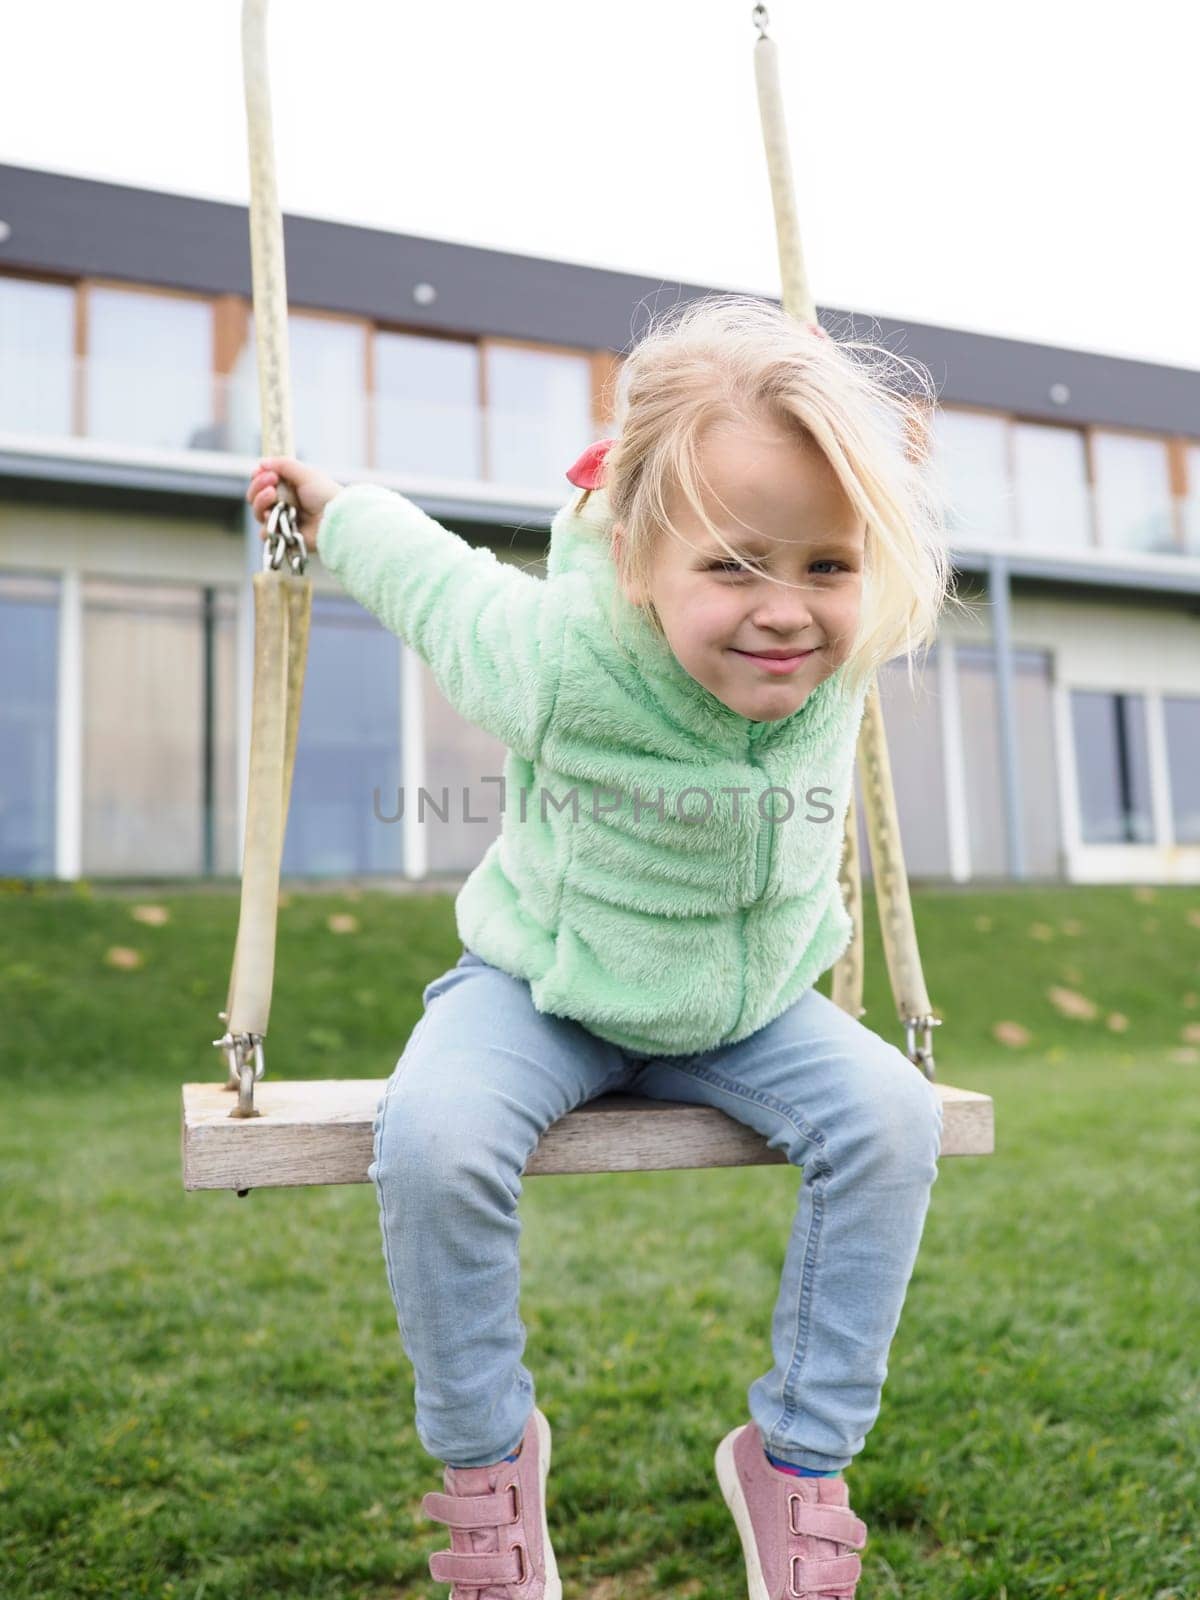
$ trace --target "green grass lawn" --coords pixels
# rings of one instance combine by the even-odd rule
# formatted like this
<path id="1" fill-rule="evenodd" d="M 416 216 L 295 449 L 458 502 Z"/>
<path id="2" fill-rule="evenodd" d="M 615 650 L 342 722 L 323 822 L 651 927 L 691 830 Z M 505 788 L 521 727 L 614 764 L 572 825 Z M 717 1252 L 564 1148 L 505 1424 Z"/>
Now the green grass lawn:
<path id="1" fill-rule="evenodd" d="M 231 892 L 27 890 L 0 893 L 0 1235 L 4 1364 L 0 1394 L 0 1595 L 7 1599 L 170 1595 L 174 1600 L 445 1599 L 425 1565 L 447 1531 L 418 1512 L 441 1473 L 414 1435 L 411 1378 L 387 1288 L 373 1188 L 184 1194 L 179 1171 L 179 1083 L 224 1073 L 215 1049 L 238 909 Z M 935 1035 L 941 1078 L 995 1096 L 997 1154 L 943 1160 L 877 1423 L 846 1479 L 870 1534 L 859 1600 L 1197 1600 L 1200 1578 L 1200 889 L 1013 889 L 919 892 L 914 900 L 931 996 L 945 1024 Z M 717 1440 L 745 1416 L 745 1389 L 769 1364 L 768 1329 L 800 1173 L 772 1168 L 528 1179 L 522 1200 L 525 1354 L 555 1436 L 547 1508 L 568 1600 L 741 1600 L 746 1584 L 737 1535 L 711 1470 Z M 267 1072 L 276 1077 L 387 1076 L 420 1012 L 420 987 L 459 955 L 449 895 L 291 894 L 282 911 Z M 869 899 L 867 1025 L 899 1041 Z M 168 909 L 161 925 L 137 920 L 143 903 Z"/>

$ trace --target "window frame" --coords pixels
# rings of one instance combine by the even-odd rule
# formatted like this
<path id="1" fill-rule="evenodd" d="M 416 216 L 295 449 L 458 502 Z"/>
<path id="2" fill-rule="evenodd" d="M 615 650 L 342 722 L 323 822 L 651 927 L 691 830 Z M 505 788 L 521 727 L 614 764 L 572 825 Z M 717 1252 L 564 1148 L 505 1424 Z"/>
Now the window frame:
<path id="1" fill-rule="evenodd" d="M 1160 802 L 1155 765 L 1153 720 L 1159 714 L 1155 701 L 1164 691 L 1142 685 L 1134 687 L 1085 682 L 1063 684 L 1067 729 L 1070 740 L 1070 759 L 1074 775 L 1075 801 L 1074 836 L 1079 848 L 1086 851 L 1144 850 L 1162 850 L 1167 842 L 1162 835 Z M 1086 838 L 1084 831 L 1085 822 L 1074 697 L 1082 694 L 1107 696 L 1110 700 L 1141 698 L 1144 736 L 1148 811 L 1152 837 L 1144 839 L 1095 840 Z M 1123 818 L 1130 814 L 1126 809 Z"/>

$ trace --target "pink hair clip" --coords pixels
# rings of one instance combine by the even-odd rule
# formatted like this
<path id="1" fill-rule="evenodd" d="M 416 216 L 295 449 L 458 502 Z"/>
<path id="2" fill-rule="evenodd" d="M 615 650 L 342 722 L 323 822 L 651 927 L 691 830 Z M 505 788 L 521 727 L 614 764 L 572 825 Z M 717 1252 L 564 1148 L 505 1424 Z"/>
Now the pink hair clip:
<path id="1" fill-rule="evenodd" d="M 577 487 L 590 491 L 599 488 L 602 482 L 605 458 L 616 441 L 614 437 L 593 443 L 580 456 L 566 474 L 568 481 Z"/>

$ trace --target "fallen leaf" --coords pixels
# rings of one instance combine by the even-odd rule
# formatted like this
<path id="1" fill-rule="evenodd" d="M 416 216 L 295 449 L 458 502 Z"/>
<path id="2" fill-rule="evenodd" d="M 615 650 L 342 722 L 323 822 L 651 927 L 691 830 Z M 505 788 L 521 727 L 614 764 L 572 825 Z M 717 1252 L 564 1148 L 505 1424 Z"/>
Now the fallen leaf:
<path id="1" fill-rule="evenodd" d="M 1044 942 L 1051 941 L 1055 937 L 1055 932 L 1052 926 L 1043 922 L 1036 922 L 1031 924 L 1028 931 L 1031 938 Z"/>
<path id="2" fill-rule="evenodd" d="M 1186 915 L 1186 919 L 1189 924 L 1194 927 L 1200 928 L 1200 909 L 1189 909 Z"/>
<path id="3" fill-rule="evenodd" d="M 132 917 L 140 923 L 153 926 L 161 926 L 169 921 L 170 913 L 166 907 L 154 904 L 147 904 L 134 906 L 131 911 Z"/>
<path id="4" fill-rule="evenodd" d="M 1200 1062 L 1200 1049 L 1191 1045 L 1174 1049 L 1168 1052 L 1169 1059 L 1179 1064 L 1190 1065 Z"/>
<path id="5" fill-rule="evenodd" d="M 1154 901 L 1157 897 L 1156 891 L 1152 886 L 1140 885 L 1132 888 L 1132 897 L 1140 903 L 1149 903 Z"/>
<path id="6" fill-rule="evenodd" d="M 1181 1039 L 1188 1044 L 1200 1044 L 1200 1023 L 1187 1023 L 1181 1030 Z"/>
<path id="7" fill-rule="evenodd" d="M 1078 920 L 1072 919 L 1068 919 L 1060 922 L 1060 928 L 1063 933 L 1072 936 L 1079 936 L 1083 930 L 1083 925 Z"/>
<path id="8" fill-rule="evenodd" d="M 1194 992 L 1188 992 L 1183 995 L 1181 1004 L 1188 1009 L 1194 1009 L 1200 1001 L 1200 997 Z"/>
<path id="9" fill-rule="evenodd" d="M 330 915 L 327 920 L 327 926 L 332 933 L 353 933 L 359 930 L 358 918 L 349 913 L 336 913 Z"/>
<path id="10" fill-rule="evenodd" d="M 130 970 L 141 966 L 143 959 L 141 953 L 135 949 L 128 947 L 113 946 L 107 951 L 105 959 L 108 964 L 119 969 Z"/>
<path id="11" fill-rule="evenodd" d="M 992 1028 L 992 1035 L 1000 1042 L 1011 1047 L 1020 1047 L 1030 1043 L 1032 1036 L 1029 1030 L 1017 1022 L 1005 1020 L 995 1023 Z"/>
<path id="12" fill-rule="evenodd" d="M 1110 1031 L 1121 1033 L 1127 1031 L 1130 1025 L 1128 1017 L 1121 1013 L 1113 1012 L 1106 1019 L 1106 1025 Z"/>
<path id="13" fill-rule="evenodd" d="M 1078 992 L 1059 986 L 1051 986 L 1046 993 L 1051 1002 L 1062 1015 L 1084 1020 L 1092 1020 L 1097 1016 L 1098 1008 L 1096 1004 Z"/>

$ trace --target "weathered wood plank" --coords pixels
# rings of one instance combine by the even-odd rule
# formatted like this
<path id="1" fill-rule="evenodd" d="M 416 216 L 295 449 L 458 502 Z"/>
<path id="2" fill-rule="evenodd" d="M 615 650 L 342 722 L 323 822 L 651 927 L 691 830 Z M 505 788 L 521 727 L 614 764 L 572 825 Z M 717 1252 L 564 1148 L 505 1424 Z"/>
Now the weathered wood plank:
<path id="1" fill-rule="evenodd" d="M 184 1189 L 238 1189 L 366 1182 L 373 1151 L 373 1125 L 386 1080 L 264 1081 L 255 1085 L 255 1103 L 263 1115 L 250 1120 L 229 1117 L 237 1095 L 216 1082 L 185 1084 L 182 1091 L 182 1142 Z M 565 1117 L 547 1131 L 525 1170 L 527 1175 L 678 1169 L 785 1163 L 784 1153 L 769 1148 L 759 1134 L 716 1109 L 622 1094 L 606 1094 Z M 942 1155 L 987 1155 L 994 1151 L 993 1101 L 987 1095 L 937 1083 L 944 1110 Z"/>

